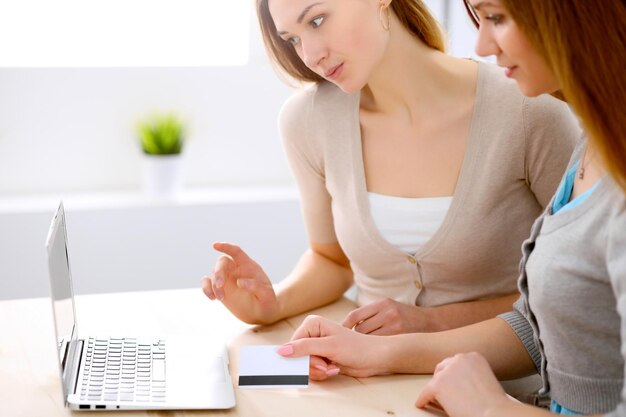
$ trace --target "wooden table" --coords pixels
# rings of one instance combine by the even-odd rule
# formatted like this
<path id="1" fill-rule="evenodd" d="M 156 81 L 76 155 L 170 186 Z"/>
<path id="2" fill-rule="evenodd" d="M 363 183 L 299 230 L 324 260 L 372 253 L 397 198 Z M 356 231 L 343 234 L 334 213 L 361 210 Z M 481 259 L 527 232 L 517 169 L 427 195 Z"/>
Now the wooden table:
<path id="1" fill-rule="evenodd" d="M 237 405 L 234 409 L 223 411 L 114 411 L 114 416 L 185 416 L 190 415 L 270 417 L 343 416 L 433 416 L 442 414 L 415 409 L 414 402 L 419 392 L 429 380 L 430 376 L 397 375 L 366 378 L 354 378 L 341 375 L 324 382 L 312 382 L 307 389 L 249 389 L 241 390 L 236 387 L 239 369 L 239 347 L 246 345 L 282 344 L 287 341 L 306 314 L 282 321 L 270 326 L 251 326 L 241 322 L 233 316 L 218 302 L 210 302 L 199 289 L 159 291 L 80 296 L 75 298 L 80 334 L 90 333 L 112 335 L 153 334 L 214 335 L 227 341 L 230 360 L 230 369 L 235 387 Z M 83 412 L 73 412 L 64 407 L 58 370 L 50 300 L 46 298 L 0 301 L 0 417 L 87 415 Z M 333 304 L 319 309 L 314 312 L 339 322 L 355 306 L 352 302 L 345 298 Z"/>

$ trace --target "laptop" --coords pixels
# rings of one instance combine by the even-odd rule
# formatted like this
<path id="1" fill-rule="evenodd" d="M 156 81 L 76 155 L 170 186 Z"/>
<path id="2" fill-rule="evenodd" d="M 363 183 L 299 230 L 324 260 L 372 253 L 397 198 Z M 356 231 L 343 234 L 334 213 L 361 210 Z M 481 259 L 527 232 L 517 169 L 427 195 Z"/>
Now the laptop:
<path id="1" fill-rule="evenodd" d="M 46 244 L 48 256 L 50 285 L 62 387 L 66 407 L 78 410 L 116 410 L 183 409 L 227 409 L 236 406 L 232 380 L 228 371 L 228 355 L 223 341 L 200 344 L 178 338 L 118 336 L 85 336 L 79 333 L 75 308 L 69 258 L 64 208 L 62 201 L 52 221 Z"/>

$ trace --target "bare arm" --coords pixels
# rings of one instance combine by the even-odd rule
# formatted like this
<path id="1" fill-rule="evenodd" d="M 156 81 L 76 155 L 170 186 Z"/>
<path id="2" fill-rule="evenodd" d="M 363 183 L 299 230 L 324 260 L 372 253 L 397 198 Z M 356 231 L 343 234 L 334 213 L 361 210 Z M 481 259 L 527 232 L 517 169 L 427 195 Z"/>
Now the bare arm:
<path id="1" fill-rule="evenodd" d="M 486 358 L 491 368 L 499 379 L 504 380 L 517 378 L 529 375 L 536 372 L 534 364 L 526 349 L 517 335 L 513 330 L 503 319 L 494 318 L 489 320 L 460 328 L 437 333 L 400 335 L 392 336 L 394 342 L 388 344 L 389 351 L 385 354 L 390 360 L 389 370 L 396 373 L 406 373 L 429 374 L 433 372 L 437 364 L 446 358 L 458 353 L 477 352 Z"/>
<path id="2" fill-rule="evenodd" d="M 311 249 L 305 252 L 290 275 L 278 285 L 276 290 L 279 309 L 279 314 L 276 320 L 292 316 L 330 303 L 339 299 L 352 284 L 353 280 L 353 274 L 348 260 L 338 243 L 322 244 L 311 242 Z"/>
<path id="3" fill-rule="evenodd" d="M 513 330 L 504 320 L 497 318 L 460 328 L 436 333 L 414 333 L 382 337 L 358 333 L 318 316 L 309 316 L 295 332 L 290 342 L 279 352 L 285 356 L 312 355 L 311 364 L 321 364 L 321 360 L 348 375 L 359 377 L 393 373 L 432 374 L 440 361 L 458 353 L 477 352 L 484 356 L 499 379 L 513 379 L 532 374 L 536 371 L 534 364 L 521 341 Z M 311 378 L 321 380 L 333 375 L 312 366 L 310 370 Z"/>
<path id="4" fill-rule="evenodd" d="M 476 323 L 493 318 L 500 314 L 511 311 L 513 303 L 519 298 L 519 293 L 515 293 L 508 295 L 490 299 L 450 304 L 437 307 L 427 308 L 423 308 L 427 325 L 424 331 L 433 332 L 448 330 Z"/>
<path id="5" fill-rule="evenodd" d="M 212 244 L 215 249 L 224 253 L 218 260 L 212 275 L 202 278 L 202 288 L 209 299 L 221 301 L 228 309 L 242 321 L 252 324 L 269 324 L 329 303 L 339 298 L 352 285 L 352 272 L 347 259 L 338 243 L 326 244 L 311 244 L 311 249 L 305 252 L 288 278 L 279 284 L 276 293 L 271 281 L 262 268 L 238 246 L 222 242 Z"/>

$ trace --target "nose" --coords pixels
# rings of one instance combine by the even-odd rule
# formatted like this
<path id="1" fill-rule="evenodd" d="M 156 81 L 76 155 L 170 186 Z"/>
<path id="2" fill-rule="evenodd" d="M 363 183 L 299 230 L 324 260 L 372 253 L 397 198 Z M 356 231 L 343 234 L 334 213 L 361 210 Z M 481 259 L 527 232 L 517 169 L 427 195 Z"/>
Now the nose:
<path id="1" fill-rule="evenodd" d="M 302 42 L 301 47 L 302 59 L 307 67 L 314 71 L 319 68 L 320 65 L 327 56 L 328 53 L 326 48 L 323 43 L 318 40 L 311 38 L 306 40 L 302 39 L 301 42 Z"/>
<path id="2" fill-rule="evenodd" d="M 481 24 L 479 28 L 478 35 L 476 42 L 475 49 L 476 54 L 483 57 L 493 55 L 497 56 L 500 51 L 498 44 L 490 30 L 486 24 Z"/>

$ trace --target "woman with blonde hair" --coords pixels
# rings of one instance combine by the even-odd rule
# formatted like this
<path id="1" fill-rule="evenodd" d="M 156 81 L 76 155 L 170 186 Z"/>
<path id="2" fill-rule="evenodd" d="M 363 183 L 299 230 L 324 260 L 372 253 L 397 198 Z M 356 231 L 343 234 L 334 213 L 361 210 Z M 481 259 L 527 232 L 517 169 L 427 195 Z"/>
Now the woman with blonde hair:
<path id="1" fill-rule="evenodd" d="M 430 404 L 442 408 L 451 416 L 549 416 L 547 411 L 516 402 L 505 395 L 495 377 L 508 379 L 539 372 L 543 380 L 543 392 L 551 398 L 551 412 L 564 415 L 587 415 L 626 416 L 625 356 L 626 351 L 626 139 L 622 128 L 626 125 L 626 77 L 621 73 L 626 60 L 626 7 L 622 0 L 605 0 L 598 2 L 551 0 L 467 0 L 468 8 L 480 23 L 477 54 L 496 56 L 498 63 L 527 96 L 550 93 L 563 97 L 580 118 L 588 139 L 575 150 L 566 173 L 553 199 L 532 227 L 530 237 L 524 242 L 519 284 L 521 296 L 514 306 L 514 311 L 484 322 L 440 333 L 402 335 L 379 338 L 358 334 L 318 317 L 307 318 L 290 343 L 279 349 L 286 356 L 312 355 L 312 378 L 323 379 L 340 372 L 360 376 L 397 372 L 406 373 L 434 373 L 433 378 L 417 399 L 417 406 L 424 407 Z"/>
<path id="2" fill-rule="evenodd" d="M 312 84 L 288 100 L 281 111 L 280 124 L 285 149 L 298 185 L 310 247 L 290 275 L 275 290 L 262 268 L 237 246 L 218 242 L 213 248 L 225 253 L 218 261 L 212 274 L 203 279 L 203 288 L 209 299 L 218 299 L 239 318 L 250 323 L 269 323 L 331 303 L 356 282 L 358 307 L 345 318 L 343 325 L 359 332 L 380 335 L 449 329 L 480 321 L 507 311 L 518 296 L 515 285 L 519 260 L 519 246 L 554 191 L 580 132 L 575 119 L 564 104 L 551 97 L 526 98 L 492 65 L 446 55 L 440 27 L 420 0 L 257 0 L 257 12 L 268 53 L 280 71 L 293 81 Z"/>

